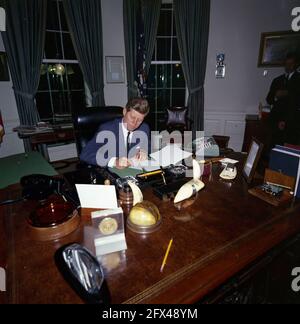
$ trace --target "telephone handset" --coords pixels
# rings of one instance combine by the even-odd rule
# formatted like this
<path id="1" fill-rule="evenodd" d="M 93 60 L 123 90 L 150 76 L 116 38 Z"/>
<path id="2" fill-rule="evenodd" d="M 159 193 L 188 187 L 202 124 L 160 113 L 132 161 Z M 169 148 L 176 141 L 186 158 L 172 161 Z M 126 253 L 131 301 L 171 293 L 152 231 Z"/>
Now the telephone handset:
<path id="1" fill-rule="evenodd" d="M 234 180 L 237 176 L 237 169 L 235 165 L 231 163 L 228 163 L 221 173 L 220 176 L 222 179 L 227 180 Z"/>

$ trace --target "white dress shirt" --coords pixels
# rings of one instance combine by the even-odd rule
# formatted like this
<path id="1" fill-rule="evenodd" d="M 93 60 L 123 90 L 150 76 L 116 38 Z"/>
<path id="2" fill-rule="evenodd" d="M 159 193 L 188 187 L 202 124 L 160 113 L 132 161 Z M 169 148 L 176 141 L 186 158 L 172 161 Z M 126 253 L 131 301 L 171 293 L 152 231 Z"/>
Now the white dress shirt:
<path id="1" fill-rule="evenodd" d="M 125 125 L 123 121 L 123 118 L 122 121 L 122 129 L 124 141 L 125 148 L 127 145 L 127 136 L 129 132 L 125 126 Z M 113 168 L 115 165 L 116 159 L 118 158 L 114 157 L 112 158 L 111 158 L 108 164 L 108 167 Z M 129 141 L 131 144 L 133 134 L 133 130 L 129 136 Z"/>

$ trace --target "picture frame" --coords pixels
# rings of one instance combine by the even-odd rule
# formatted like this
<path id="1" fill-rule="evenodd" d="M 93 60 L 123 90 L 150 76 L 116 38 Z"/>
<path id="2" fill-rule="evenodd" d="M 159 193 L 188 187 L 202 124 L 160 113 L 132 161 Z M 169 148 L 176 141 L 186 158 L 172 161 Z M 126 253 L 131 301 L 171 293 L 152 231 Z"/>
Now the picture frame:
<path id="1" fill-rule="evenodd" d="M 288 31 L 266 32 L 261 34 L 260 48 L 259 55 L 258 63 L 258 67 L 280 67 L 284 66 L 284 62 L 287 54 L 292 52 L 293 53 L 298 53 L 300 56 L 300 32 L 295 32 L 290 30 Z"/>
<path id="2" fill-rule="evenodd" d="M 255 175 L 258 164 L 263 150 L 264 145 L 260 142 L 254 138 L 252 138 L 252 139 L 247 157 L 243 167 L 243 176 L 249 185 L 250 184 L 251 184 Z"/>
<path id="3" fill-rule="evenodd" d="M 10 81 L 9 71 L 7 61 L 7 57 L 5 52 L 0 52 L 0 81 Z"/>
<path id="4" fill-rule="evenodd" d="M 105 57 L 106 67 L 106 82 L 109 84 L 118 84 L 125 83 L 124 59 L 124 57 L 122 56 L 107 56 Z"/>

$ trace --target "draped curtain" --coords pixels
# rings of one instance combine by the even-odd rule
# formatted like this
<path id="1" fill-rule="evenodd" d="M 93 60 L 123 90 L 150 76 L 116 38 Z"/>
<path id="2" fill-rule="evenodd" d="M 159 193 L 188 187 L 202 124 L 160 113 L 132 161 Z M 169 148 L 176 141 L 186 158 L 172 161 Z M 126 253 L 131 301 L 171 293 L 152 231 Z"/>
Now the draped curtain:
<path id="1" fill-rule="evenodd" d="M 34 99 L 39 83 L 42 60 L 42 56 L 44 51 L 44 47 L 46 23 L 46 10 L 47 4 L 46 0 L 10 0 L 6 2 L 6 31 L 2 32 L 2 36 L 6 52 L 14 90 L 20 122 L 22 125 L 35 125 L 39 121 L 39 117 Z M 30 149 L 25 144 L 25 150 Z"/>
<path id="2" fill-rule="evenodd" d="M 63 0 L 64 8 L 72 38 L 76 54 L 78 59 L 85 79 L 92 95 L 92 106 L 104 106 L 105 104 L 104 96 L 103 65 L 103 46 L 102 23 L 101 0 Z"/>
<path id="3" fill-rule="evenodd" d="M 203 131 L 204 127 L 204 85 L 206 69 L 209 32 L 210 12 L 210 0 L 174 0 L 173 2 L 179 50 L 185 77 L 189 93 L 188 103 L 189 111 L 189 116 L 193 123 L 192 127 L 194 135 L 196 131 Z"/>
<path id="4" fill-rule="evenodd" d="M 124 31 L 125 44 L 128 90 L 128 99 L 138 96 L 138 92 L 136 80 L 137 76 L 137 61 L 136 57 L 137 51 L 137 39 L 136 35 L 137 31 L 137 16 L 140 7 L 141 9 L 144 24 L 145 44 L 146 60 L 145 64 L 146 66 L 145 71 L 147 76 L 150 68 L 157 32 L 160 14 L 161 0 L 124 0 L 123 3 Z"/>

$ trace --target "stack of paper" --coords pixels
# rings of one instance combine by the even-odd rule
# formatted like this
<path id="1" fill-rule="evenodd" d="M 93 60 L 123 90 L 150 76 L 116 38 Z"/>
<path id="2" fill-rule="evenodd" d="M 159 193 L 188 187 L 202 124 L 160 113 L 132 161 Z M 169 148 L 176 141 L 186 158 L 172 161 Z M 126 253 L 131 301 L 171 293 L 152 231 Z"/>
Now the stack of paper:
<path id="1" fill-rule="evenodd" d="M 150 155 L 152 159 L 153 159 L 162 167 L 167 167 L 171 165 L 176 165 L 174 164 L 180 163 L 184 160 L 192 156 L 192 153 L 184 151 L 177 145 L 175 144 L 171 144 L 167 146 L 166 146 L 161 150 Z"/>

